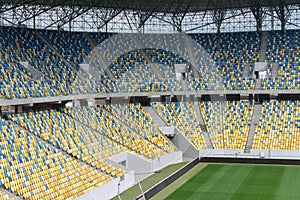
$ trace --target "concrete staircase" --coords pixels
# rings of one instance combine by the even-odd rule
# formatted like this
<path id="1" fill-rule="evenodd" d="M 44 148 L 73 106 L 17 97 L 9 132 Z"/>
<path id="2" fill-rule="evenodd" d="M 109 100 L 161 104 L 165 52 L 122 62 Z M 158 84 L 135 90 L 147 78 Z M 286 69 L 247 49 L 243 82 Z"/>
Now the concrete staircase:
<path id="1" fill-rule="evenodd" d="M 272 73 L 271 71 L 272 78 L 274 78 L 278 77 L 278 73 L 279 63 L 274 62 L 273 64 L 272 62 Z"/>
<path id="2" fill-rule="evenodd" d="M 260 55 L 259 62 L 264 62 L 266 59 L 266 52 L 267 44 L 268 36 L 268 32 L 264 32 L 263 31 L 262 36 L 260 51 Z"/>
<path id="3" fill-rule="evenodd" d="M 192 46 L 191 42 L 191 38 L 188 36 L 184 36 L 186 46 L 189 59 L 190 63 L 192 64 L 193 72 L 195 79 L 199 79 L 200 77 L 199 72 L 196 66 L 196 60 L 194 54 L 194 48 Z"/>
<path id="4" fill-rule="evenodd" d="M 251 150 L 254 138 L 254 133 L 255 131 L 260 118 L 262 110 L 262 104 L 260 103 L 255 103 L 254 108 L 253 114 L 252 117 L 250 129 L 248 135 L 246 146 L 244 152 L 246 153 L 250 153 L 250 149 Z"/>
<path id="5" fill-rule="evenodd" d="M 243 74 L 243 78 L 247 78 L 250 76 L 248 76 L 250 68 L 249 63 L 246 63 L 244 67 Z"/>
<path id="6" fill-rule="evenodd" d="M 150 106 L 146 106 L 144 107 L 143 107 L 146 112 L 150 115 L 152 119 L 158 126 L 158 127 L 163 126 L 167 126 L 167 124 L 165 122 L 158 114 L 151 106 L 149 107 Z"/>
<path id="7" fill-rule="evenodd" d="M 195 112 L 201 127 L 202 132 L 206 143 L 208 148 L 209 149 L 213 149 L 213 145 L 209 136 L 205 125 L 204 122 L 202 115 L 200 111 L 199 103 L 197 102 L 195 102 L 194 105 L 194 110 Z"/>
<path id="8" fill-rule="evenodd" d="M 256 79 L 255 86 L 255 88 L 256 90 L 261 89 L 261 83 L 262 83 L 261 79 Z"/>
<path id="9" fill-rule="evenodd" d="M 79 64 L 79 67 L 89 75 L 89 79 L 93 78 L 94 79 L 97 81 L 99 81 L 101 78 L 101 74 L 97 71 L 91 66 L 89 65 L 91 64 Z"/>
<path id="10" fill-rule="evenodd" d="M 184 91 L 188 91 L 189 90 L 187 85 L 187 81 L 185 80 L 181 80 L 181 84 Z"/>
<path id="11" fill-rule="evenodd" d="M 90 36 L 89 33 L 86 33 L 84 34 L 86 38 L 87 39 L 91 49 L 97 48 L 96 47 L 96 45 L 93 40 Z"/>

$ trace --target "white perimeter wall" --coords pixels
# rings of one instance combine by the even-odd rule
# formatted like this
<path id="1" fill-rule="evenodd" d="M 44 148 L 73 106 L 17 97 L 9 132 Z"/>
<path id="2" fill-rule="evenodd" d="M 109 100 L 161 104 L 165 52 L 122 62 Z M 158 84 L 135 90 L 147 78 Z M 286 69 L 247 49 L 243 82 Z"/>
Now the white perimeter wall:
<path id="1" fill-rule="evenodd" d="M 199 157 L 218 157 L 239 158 L 260 158 L 281 159 L 299 159 L 300 161 L 300 151 L 296 151 L 278 150 L 251 150 L 250 153 L 244 153 L 244 149 L 209 149 L 207 150 L 200 150 L 199 153 Z"/>
<path id="2" fill-rule="evenodd" d="M 129 172 L 130 173 L 125 174 L 124 176 L 124 180 L 122 181 L 121 182 L 119 177 L 114 179 L 111 181 L 97 188 L 93 189 L 87 193 L 77 198 L 77 200 L 108 200 L 112 198 L 118 194 L 119 191 L 120 193 L 127 189 L 134 184 L 134 176 L 132 176 L 133 174 Z"/>

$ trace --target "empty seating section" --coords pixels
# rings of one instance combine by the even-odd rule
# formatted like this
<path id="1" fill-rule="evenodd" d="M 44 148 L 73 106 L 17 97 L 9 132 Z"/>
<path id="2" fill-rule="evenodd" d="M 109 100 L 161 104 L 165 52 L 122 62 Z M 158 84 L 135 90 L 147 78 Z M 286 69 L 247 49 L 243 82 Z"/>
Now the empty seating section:
<path id="1" fill-rule="evenodd" d="M 133 50 L 135 51 L 128 52 L 119 57 L 113 62 L 111 63 L 109 67 L 116 78 L 119 78 L 122 74 L 127 72 L 128 71 L 132 70 L 136 67 L 140 66 L 146 63 L 147 62 L 146 59 L 139 50 Z"/>
<path id="2" fill-rule="evenodd" d="M 288 30 L 283 32 L 281 31 L 274 31 L 269 33 L 267 44 L 266 61 L 275 63 L 274 62 L 278 63 L 278 78 L 268 78 L 262 82 L 262 89 L 299 89 L 299 73 L 300 69 L 299 65 L 300 51 L 299 47 L 300 43 L 300 39 L 299 36 L 300 32 L 297 30 Z"/>
<path id="3" fill-rule="evenodd" d="M 52 88 L 47 81 L 41 80 L 32 80 L 30 73 L 25 71 L 21 69 L 21 67 L 15 64 L 8 63 L 0 59 L 0 67 L 1 65 L 0 72 L 0 92 L 1 98 L 7 99 L 22 98 L 34 97 L 57 96 L 60 92 L 54 87 Z"/>
<path id="4" fill-rule="evenodd" d="M 32 80 L 30 74 L 22 73 L 19 71 L 25 71 L 20 69 L 10 69 L 10 78 L 15 80 L 14 76 L 19 78 L 19 81 L 8 80 L 1 86 L 4 94 L 3 97 L 8 99 L 19 98 L 53 96 L 75 94 L 98 93 L 106 93 L 105 88 L 97 82 L 86 79 L 79 71 L 75 71 L 66 65 L 63 60 L 50 49 L 33 31 L 25 29 L 1 27 L 0 38 L 1 49 L 0 60 L 0 67 L 6 69 L 10 63 L 27 62 L 36 68 L 44 74 L 48 80 L 47 81 L 37 80 Z M 1 75 L 8 77 L 8 71 Z"/>
<path id="5" fill-rule="evenodd" d="M 85 165 L 55 149 L 47 144 L 10 123 L 10 122 L 0 119 L 1 129 L 1 161 L 0 173 L 1 179 L 1 185 L 10 190 L 18 195 L 28 199 L 74 199 L 94 188 L 106 183 L 113 178 L 98 172 L 92 168 Z"/>
<path id="6" fill-rule="evenodd" d="M 47 31 L 40 31 L 40 32 L 44 38 L 45 37 L 59 52 L 63 57 L 71 63 L 78 69 L 79 67 L 78 65 L 82 63 L 87 55 L 89 54 L 91 50 L 91 46 L 83 33 L 61 31 L 59 31 L 45 30 Z"/>
<path id="7" fill-rule="evenodd" d="M 290 77 L 281 76 L 280 77 L 272 78 L 267 78 L 262 80 L 262 82 L 261 89 L 270 90 L 270 89 L 287 90 L 300 89 L 300 77 L 294 77 L 288 76 Z"/>
<path id="8" fill-rule="evenodd" d="M 194 110 L 193 111 L 194 107 L 191 103 L 181 103 L 177 102 L 171 103 L 163 102 L 165 103 L 157 102 L 156 103 L 152 103 L 152 106 L 156 111 L 164 120 L 168 126 L 174 126 L 186 136 L 195 146 L 195 147 L 199 149 L 203 149 L 207 148 L 202 132 L 199 121 L 198 122 L 196 114 Z"/>
<path id="9" fill-rule="evenodd" d="M 120 150 L 115 143 L 109 140 L 80 124 L 75 122 L 75 120 L 59 111 L 51 110 L 49 111 L 39 111 L 13 115 L 12 120 L 24 128 L 45 140 L 58 148 L 63 150 L 69 154 L 99 169 L 108 174 L 116 176 L 120 176 L 124 174 L 123 171 L 115 168 L 106 162 L 106 158 L 110 155 L 119 153 Z"/>
<path id="10" fill-rule="evenodd" d="M 223 33 L 219 35 L 217 34 L 194 34 L 190 36 L 197 41 L 207 52 L 211 55 L 215 62 L 215 66 L 220 74 L 220 77 L 225 77 L 231 79 L 242 76 L 243 68 L 246 63 L 252 63 L 259 60 L 260 50 L 261 34 L 254 32 L 248 32 L 246 33 Z"/>
<path id="11" fill-rule="evenodd" d="M 136 45 L 137 42 L 134 39 L 130 34 L 117 34 L 112 37 L 109 38 L 109 40 L 105 40 L 97 47 L 105 65 L 99 65 L 95 68 L 100 71 L 104 71 L 107 67 L 112 67 L 114 68 L 115 67 L 110 65 L 117 60 L 120 56 L 121 57 L 128 52 L 133 52 L 137 50 L 138 49 Z M 95 39 L 94 34 L 91 35 L 97 42 L 97 38 Z M 118 74 L 114 74 L 114 75 L 119 76 L 120 74 L 116 73 Z M 115 69 L 119 68 L 117 67 L 117 65 Z"/>
<path id="12" fill-rule="evenodd" d="M 75 75 L 69 67 L 51 50 L 42 42 L 34 32 L 26 29 L 12 28 L 7 28 L 1 27 L 0 38 L 0 43 L 2 47 L 2 51 L 9 55 L 4 57 L 8 59 L 7 62 L 19 62 L 21 61 L 28 62 L 32 65 L 38 69 L 50 78 L 55 80 L 59 83 L 64 84 L 71 83 L 74 78 L 76 78 Z"/>
<path id="13" fill-rule="evenodd" d="M 114 35 L 115 34 L 109 33 L 100 33 L 90 32 L 92 33 L 88 33 L 92 40 L 95 45 L 97 46 L 110 37 Z"/>
<path id="14" fill-rule="evenodd" d="M 66 110 L 65 111 L 69 115 L 77 120 L 90 127 L 94 130 L 100 133 L 114 141 L 118 143 L 120 148 L 124 151 L 132 152 L 142 156 L 148 159 L 153 159 L 158 157 L 162 155 L 163 151 L 156 146 L 152 144 L 142 136 L 137 134 L 124 125 L 119 123 L 114 117 L 114 116 L 104 109 L 100 108 L 83 107 L 81 108 L 77 108 Z"/>
<path id="15" fill-rule="evenodd" d="M 149 49 L 144 50 L 136 50 L 125 54 L 116 59 L 110 66 L 110 68 L 116 78 L 118 78 L 115 82 L 114 87 L 108 86 L 109 88 L 113 88 L 113 91 L 132 92 L 149 92 L 174 91 L 174 90 L 178 91 L 182 90 L 181 82 L 175 79 L 175 74 L 173 66 L 177 63 L 187 63 L 184 59 L 168 52 L 161 50 Z"/>
<path id="16" fill-rule="evenodd" d="M 86 38 L 85 33 L 58 31 L 46 30 L 48 31 L 40 31 L 40 34 L 48 40 L 53 46 L 66 60 L 72 64 L 76 71 L 72 71 L 76 74 L 76 79 L 70 84 L 66 86 L 73 89 L 68 92 L 71 94 L 83 94 L 106 93 L 105 89 L 106 88 L 102 86 L 100 81 L 96 81 L 88 78 L 85 72 L 79 68 L 79 64 L 93 64 L 94 62 L 99 63 L 98 58 L 94 58 L 91 52 L 91 45 Z M 102 79 L 103 78 L 107 77 L 102 73 L 100 73 Z"/>
<path id="17" fill-rule="evenodd" d="M 260 54 L 260 47 L 261 35 L 257 33 L 222 33 L 221 35 L 215 34 L 192 34 L 191 37 L 195 40 L 206 50 L 208 55 L 201 55 L 204 56 L 210 56 L 215 63 L 211 63 L 212 68 L 216 68 L 216 71 L 210 71 L 215 74 L 210 77 L 203 77 L 204 81 L 191 79 L 189 82 L 189 86 L 198 90 L 211 90 L 215 89 L 234 90 L 250 90 L 254 89 L 255 81 L 253 78 L 241 78 L 243 71 L 245 65 L 258 61 Z M 207 85 L 202 83 L 207 81 L 211 81 Z"/>
<path id="18" fill-rule="evenodd" d="M 249 65 L 249 75 L 253 74 L 253 63 L 259 60 L 262 34 L 254 32 L 210 34 L 193 34 L 189 35 L 200 47 L 193 43 L 189 46 L 183 36 L 174 34 L 147 34 L 142 36 L 137 34 L 82 33 L 59 31 L 37 31 L 62 55 L 63 59 L 47 46 L 35 32 L 29 29 L 19 28 L 1 27 L 0 38 L 0 66 L 6 70 L 0 75 L 8 78 L 1 84 L 0 93 L 1 97 L 5 99 L 53 96 L 75 94 L 90 94 L 112 92 L 126 92 L 177 91 L 183 90 L 181 82 L 175 79 L 174 64 L 186 64 L 188 70 L 187 85 L 189 90 L 254 90 L 256 79 L 249 77 L 242 77 L 245 66 Z M 289 30 L 284 32 L 278 31 L 272 31 L 268 33 L 266 57 L 265 61 L 269 62 L 267 78 L 262 80 L 261 89 L 299 89 L 299 46 L 300 42 L 298 30 Z M 33 80 L 29 73 L 17 67 L 11 67 L 11 63 L 28 62 L 48 77 L 44 80 Z M 85 72 L 79 71 L 79 63 L 87 63 L 99 71 L 101 81 L 89 80 Z M 199 66 L 191 66 L 187 60 L 193 58 L 189 53 L 189 48 L 194 50 L 195 59 Z M 275 62 L 279 64 L 278 78 L 271 78 L 272 69 Z M 104 71 L 108 66 L 117 80 L 110 80 Z M 100 46 L 96 49 L 99 53 L 91 53 L 93 44 Z M 64 62 L 64 59 L 74 65 L 74 69 Z M 195 73 L 199 74 L 199 78 L 195 78 Z M 92 45 L 88 37 L 92 38 Z M 137 50 L 140 46 L 144 50 Z"/>
<path id="19" fill-rule="evenodd" d="M 223 79 L 223 90 L 254 90 L 255 88 L 255 79 L 253 78 L 236 78 L 234 79 Z"/>
<path id="20" fill-rule="evenodd" d="M 178 91 L 182 90 L 182 86 L 180 81 L 172 79 L 167 79 L 163 78 L 157 73 L 153 69 L 153 67 L 159 67 L 155 64 L 143 64 L 145 65 L 138 66 L 134 68 L 134 69 L 123 74 L 121 78 L 116 80 L 114 84 L 118 91 L 127 92 L 155 92 L 170 91 L 174 91 L 174 90 Z M 162 66 L 160 66 L 166 68 L 168 67 Z"/>
<path id="21" fill-rule="evenodd" d="M 232 101 L 234 102 L 226 101 L 203 101 L 200 106 L 202 114 L 208 133 L 213 144 L 214 148 L 219 149 L 219 148 L 226 149 L 244 149 L 246 144 L 247 139 L 250 128 L 253 111 L 254 107 L 252 101 L 245 100 L 241 101 Z"/>
<path id="22" fill-rule="evenodd" d="M 105 108 L 116 117 L 137 133 L 155 145 L 167 152 L 174 152 L 174 147 L 170 141 L 159 131 L 157 126 L 152 120 L 150 115 L 144 110 L 140 104 L 135 104 L 129 103 L 131 104 L 121 104 L 123 105 L 117 104 L 107 105 Z"/>
<path id="23" fill-rule="evenodd" d="M 300 102 L 291 100 L 285 101 L 271 100 L 271 101 L 263 103 L 262 114 L 260 118 L 259 122 L 255 131 L 254 139 L 252 149 L 288 150 L 300 150 L 300 141 L 299 137 L 300 131 Z"/>

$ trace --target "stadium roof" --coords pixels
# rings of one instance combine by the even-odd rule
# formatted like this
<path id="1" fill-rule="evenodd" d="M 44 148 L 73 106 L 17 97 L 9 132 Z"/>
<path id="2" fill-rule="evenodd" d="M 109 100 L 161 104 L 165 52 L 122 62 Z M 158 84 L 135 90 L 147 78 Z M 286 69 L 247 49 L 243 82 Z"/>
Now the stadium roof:
<path id="1" fill-rule="evenodd" d="M 61 6 L 83 6 L 90 7 L 109 8 L 125 10 L 129 10 L 150 11 L 155 12 L 174 13 L 178 13 L 195 12 L 208 10 L 221 9 L 227 9 L 244 8 L 258 6 L 266 6 L 291 5 L 300 4 L 300 0 L 150 0 L 146 1 L 140 0 L 81 0 L 12 0 L 10 1 L 1 1 L 2 5 L 7 3 L 15 5 L 26 4 L 38 5 Z"/>

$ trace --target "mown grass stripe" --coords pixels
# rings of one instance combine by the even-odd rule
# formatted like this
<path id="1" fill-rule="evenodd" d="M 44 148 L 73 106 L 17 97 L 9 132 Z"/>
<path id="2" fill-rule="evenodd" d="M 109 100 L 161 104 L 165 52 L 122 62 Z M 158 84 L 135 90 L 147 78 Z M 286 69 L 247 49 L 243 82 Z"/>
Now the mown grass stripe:
<path id="1" fill-rule="evenodd" d="M 243 165 L 227 164 L 224 165 L 220 164 L 209 164 L 206 168 L 190 179 L 173 193 L 168 196 L 161 196 L 157 195 L 157 199 L 166 199 L 173 200 L 186 199 L 190 200 L 203 199 L 212 199 L 216 200 L 220 199 L 225 200 L 229 199 L 244 200 L 261 200 L 259 199 L 267 200 L 276 199 L 280 200 L 291 199 L 300 199 L 300 167 L 290 166 L 264 165 L 252 165 L 247 164 Z"/>

